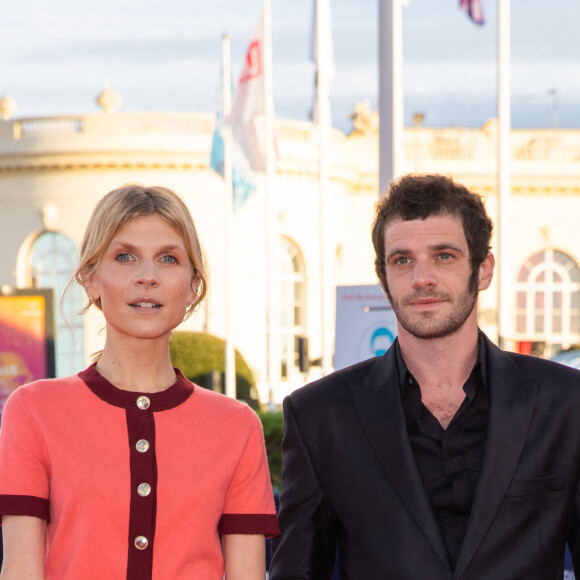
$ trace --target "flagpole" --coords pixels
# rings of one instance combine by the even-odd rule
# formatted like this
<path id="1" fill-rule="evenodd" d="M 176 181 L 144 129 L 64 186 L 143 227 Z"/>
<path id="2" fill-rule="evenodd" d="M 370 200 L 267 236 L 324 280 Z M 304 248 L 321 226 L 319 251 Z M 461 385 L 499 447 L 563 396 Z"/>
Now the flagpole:
<path id="1" fill-rule="evenodd" d="M 513 339 L 512 324 L 512 302 L 510 262 L 510 214 L 511 134 L 511 116 L 510 59 L 510 0 L 498 0 L 498 157 L 497 187 L 498 191 L 498 209 L 497 213 L 498 229 L 499 270 L 498 291 L 499 296 L 498 305 L 498 336 L 500 346 L 511 348 Z"/>
<path id="2" fill-rule="evenodd" d="M 330 264 L 332 260 L 328 251 L 329 244 L 326 214 L 329 203 L 329 158 L 331 139 L 330 82 L 330 73 L 328 69 L 330 60 L 330 4 L 329 0 L 316 0 L 316 61 L 317 65 L 316 78 L 316 123 L 319 140 L 319 194 L 318 198 L 319 226 L 320 293 L 321 337 L 321 360 L 323 374 L 328 374 L 333 371 L 332 360 L 332 346 L 329 328 L 331 318 L 332 300 L 330 273 Z"/>
<path id="3" fill-rule="evenodd" d="M 225 395 L 236 398 L 235 345 L 233 337 L 232 318 L 234 294 L 233 296 L 234 279 L 233 266 L 234 262 L 233 229 L 233 183 L 232 160 L 232 136 L 230 127 L 225 127 L 221 130 L 224 144 L 224 235 L 225 257 Z M 225 120 L 230 113 L 232 99 L 231 90 L 231 54 L 230 39 L 228 34 L 224 34 L 222 38 L 222 92 L 223 114 Z"/>
<path id="4" fill-rule="evenodd" d="M 271 25 L 271 0 L 263 0 L 263 57 L 265 120 L 264 124 L 265 138 L 265 192 L 264 197 L 265 205 L 266 229 L 265 234 L 266 242 L 265 246 L 266 268 L 266 296 L 267 358 L 267 377 L 270 406 L 273 401 L 274 386 L 278 381 L 279 373 L 275 371 L 279 365 L 279 360 L 275 332 L 275 294 L 276 250 L 277 246 L 276 231 L 276 214 L 275 199 L 273 194 L 274 164 L 273 115 L 272 58 Z"/>
<path id="5" fill-rule="evenodd" d="M 402 24 L 402 0 L 379 0 L 379 118 L 380 122 L 379 131 L 379 197 L 385 193 L 391 181 L 401 174 L 404 148 L 403 137 L 403 81 L 402 77 L 403 61 Z"/>

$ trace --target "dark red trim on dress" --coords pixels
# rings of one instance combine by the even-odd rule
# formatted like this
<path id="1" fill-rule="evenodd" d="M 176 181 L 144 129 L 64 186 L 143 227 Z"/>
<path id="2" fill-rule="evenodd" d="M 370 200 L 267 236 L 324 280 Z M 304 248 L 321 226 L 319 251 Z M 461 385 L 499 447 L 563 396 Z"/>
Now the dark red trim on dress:
<path id="1" fill-rule="evenodd" d="M 187 400 L 194 391 L 194 385 L 184 377 L 181 371 L 175 367 L 176 379 L 175 383 L 164 391 L 153 393 L 126 391 L 117 388 L 101 375 L 95 367 L 96 363 L 77 374 L 80 378 L 97 397 L 112 405 L 126 409 L 134 407 L 137 398 L 141 395 L 146 395 L 151 401 L 151 409 L 156 412 L 168 410 L 178 406 Z"/>
<path id="2" fill-rule="evenodd" d="M 0 515 L 20 515 L 37 517 L 50 522 L 50 515 L 49 500 L 35 496 L 23 495 L 0 495 Z"/>
<path id="3" fill-rule="evenodd" d="M 277 515 L 271 514 L 223 514 L 218 524 L 218 532 L 220 536 L 228 534 L 263 534 L 268 538 L 278 536 L 281 534 L 278 523 Z"/>
<path id="4" fill-rule="evenodd" d="M 130 450 L 130 504 L 128 548 L 127 580 L 152 580 L 154 538 L 156 526 L 157 496 L 157 490 L 158 476 L 155 446 L 155 426 L 154 415 L 150 408 L 143 411 L 134 405 L 126 410 L 126 417 Z M 136 443 L 141 439 L 146 439 L 149 443 L 149 449 L 141 454 L 136 448 Z M 148 544 L 146 548 L 141 550 L 135 546 L 135 539 L 139 536 L 146 536 Z M 138 490 L 139 485 L 144 483 L 149 484 L 152 491 L 145 497 L 139 495 Z"/>

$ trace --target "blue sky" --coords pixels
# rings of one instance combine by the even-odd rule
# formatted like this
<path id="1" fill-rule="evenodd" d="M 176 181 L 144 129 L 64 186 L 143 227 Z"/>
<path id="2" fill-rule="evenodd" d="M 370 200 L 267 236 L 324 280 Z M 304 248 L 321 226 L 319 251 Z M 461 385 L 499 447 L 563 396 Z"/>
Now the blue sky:
<path id="1" fill-rule="evenodd" d="M 220 73 L 220 38 L 225 31 L 232 37 L 232 67 L 237 78 L 245 49 L 256 26 L 261 7 L 261 0 L 101 0 L 97 2 L 85 0 L 4 0 L 0 2 L 0 96 L 11 95 L 18 103 L 17 117 L 70 114 L 98 111 L 94 100 L 106 81 L 123 96 L 122 111 L 189 111 L 212 112 L 216 106 Z M 423 112 L 427 126 L 479 126 L 496 113 L 497 0 L 482 0 L 487 21 L 484 27 L 475 26 L 458 8 L 458 0 L 410 0 L 403 10 L 405 124 L 410 124 L 413 113 Z M 577 40 L 580 6 L 579 0 L 512 0 L 512 123 L 516 127 L 580 126 L 580 51 Z M 350 129 L 349 115 L 356 102 L 368 98 L 374 108 L 377 104 L 378 0 L 331 0 L 336 71 L 332 92 L 334 125 L 347 133 Z M 274 98 L 277 116 L 306 120 L 313 98 L 313 65 L 309 58 L 313 0 L 272 0 Z"/>

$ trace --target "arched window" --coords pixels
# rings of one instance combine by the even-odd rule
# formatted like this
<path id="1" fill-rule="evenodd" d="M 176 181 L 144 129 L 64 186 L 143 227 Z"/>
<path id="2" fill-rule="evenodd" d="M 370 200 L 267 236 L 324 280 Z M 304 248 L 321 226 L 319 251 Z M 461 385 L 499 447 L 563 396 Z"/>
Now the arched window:
<path id="1" fill-rule="evenodd" d="M 75 270 L 77 261 L 77 251 L 73 242 L 65 235 L 51 231 L 44 231 L 33 240 L 28 251 L 27 266 L 29 285 L 34 288 L 53 288 L 54 302 L 56 375 L 60 377 L 74 374 L 84 368 L 84 343 L 83 320 L 77 313 L 83 308 L 84 298 L 82 290 L 76 286 L 72 287 L 69 294 L 63 304 L 63 310 L 62 315 L 59 308 L 60 299 L 64 290 Z"/>
<path id="2" fill-rule="evenodd" d="M 280 306 L 277 310 L 278 314 L 277 328 L 280 338 L 281 378 L 285 381 L 291 379 L 298 371 L 298 338 L 304 335 L 305 315 L 305 275 L 304 260 L 298 247 L 293 242 L 286 238 L 281 238 L 278 247 L 277 261 L 278 265 L 279 294 Z"/>
<path id="3" fill-rule="evenodd" d="M 548 249 L 530 257 L 520 269 L 516 284 L 516 333 L 519 340 L 543 342 L 565 348 L 580 341 L 580 268 L 570 256 L 558 250 Z"/>

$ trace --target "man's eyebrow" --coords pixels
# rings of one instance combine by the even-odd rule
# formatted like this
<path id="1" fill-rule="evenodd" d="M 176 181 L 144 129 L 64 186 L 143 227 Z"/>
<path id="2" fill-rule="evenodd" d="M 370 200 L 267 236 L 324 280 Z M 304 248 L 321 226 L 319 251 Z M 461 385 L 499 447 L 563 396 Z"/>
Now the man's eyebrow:
<path id="1" fill-rule="evenodd" d="M 393 256 L 396 255 L 406 255 L 410 253 L 410 250 L 406 249 L 402 247 L 394 247 L 387 252 L 385 257 L 387 261 L 389 259 Z"/>
<path id="2" fill-rule="evenodd" d="M 462 248 L 454 244 L 450 243 L 441 243 L 443 244 L 439 244 L 429 247 L 433 251 L 441 251 L 450 250 L 463 254 L 464 252 Z"/>
<path id="3" fill-rule="evenodd" d="M 459 253 L 463 255 L 464 253 L 463 249 L 455 244 L 446 242 L 444 243 L 438 244 L 428 247 L 428 250 L 434 252 L 449 251 L 453 251 Z M 404 256 L 413 252 L 411 250 L 404 247 L 399 246 L 391 249 L 387 252 L 385 257 L 386 261 L 395 255 L 400 255 Z"/>

